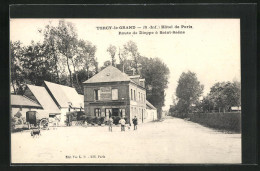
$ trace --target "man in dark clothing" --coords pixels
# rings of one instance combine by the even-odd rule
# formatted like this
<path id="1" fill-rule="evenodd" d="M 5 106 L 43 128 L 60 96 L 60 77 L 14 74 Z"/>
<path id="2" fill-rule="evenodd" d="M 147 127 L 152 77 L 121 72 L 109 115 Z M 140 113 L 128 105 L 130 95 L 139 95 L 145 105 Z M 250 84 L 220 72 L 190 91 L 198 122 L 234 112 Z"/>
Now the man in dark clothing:
<path id="1" fill-rule="evenodd" d="M 134 130 L 137 130 L 137 126 L 138 122 L 137 117 L 135 116 L 132 121 L 133 121 L 134 126 Z"/>

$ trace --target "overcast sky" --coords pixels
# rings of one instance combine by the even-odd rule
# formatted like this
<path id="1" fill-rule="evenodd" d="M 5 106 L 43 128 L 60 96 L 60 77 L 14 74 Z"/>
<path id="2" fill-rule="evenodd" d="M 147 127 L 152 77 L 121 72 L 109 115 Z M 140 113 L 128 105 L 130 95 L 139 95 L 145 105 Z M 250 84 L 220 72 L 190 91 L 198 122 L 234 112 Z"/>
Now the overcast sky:
<path id="1" fill-rule="evenodd" d="M 148 57 L 158 57 L 170 68 L 170 74 L 168 88 L 166 91 L 166 99 L 164 109 L 168 109 L 172 102 L 172 97 L 175 93 L 177 82 L 182 72 L 186 72 L 189 70 L 196 73 L 199 80 L 204 86 L 204 96 L 208 93 L 212 85 L 217 82 L 224 81 L 231 81 L 235 80 L 240 81 L 240 19 L 65 19 L 75 24 L 79 38 L 84 40 L 88 40 L 97 46 L 97 50 L 96 55 L 100 66 L 103 66 L 103 62 L 110 59 L 107 48 L 110 44 L 117 46 L 121 46 L 130 40 L 136 42 L 141 55 Z M 10 24 L 10 40 L 14 41 L 19 40 L 25 45 L 29 45 L 32 40 L 37 41 L 42 41 L 42 37 L 37 30 L 43 27 L 51 21 L 53 25 L 57 24 L 58 19 L 11 19 Z M 156 31 L 185 31 L 185 34 L 160 34 L 146 35 L 142 34 L 130 35 L 119 35 L 119 31 L 128 31 L 132 32 L 135 30 L 128 30 L 124 29 L 116 30 L 99 30 L 95 27 L 102 26 L 136 26 L 135 32 L 144 31 L 142 26 L 161 26 L 163 25 L 179 25 L 192 26 L 192 28 L 181 29 L 146 29 L 151 32 Z"/>

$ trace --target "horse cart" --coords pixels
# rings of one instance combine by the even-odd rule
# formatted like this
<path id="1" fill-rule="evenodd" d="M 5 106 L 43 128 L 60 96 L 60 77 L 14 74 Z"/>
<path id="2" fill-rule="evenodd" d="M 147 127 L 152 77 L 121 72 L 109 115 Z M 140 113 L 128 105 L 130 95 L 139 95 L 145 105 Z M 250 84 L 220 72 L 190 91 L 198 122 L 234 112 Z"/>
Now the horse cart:
<path id="1" fill-rule="evenodd" d="M 34 128 L 45 129 L 49 129 L 49 114 L 48 112 L 40 111 L 27 111 L 26 114 L 26 122 L 28 123 L 28 127 L 29 129 Z"/>

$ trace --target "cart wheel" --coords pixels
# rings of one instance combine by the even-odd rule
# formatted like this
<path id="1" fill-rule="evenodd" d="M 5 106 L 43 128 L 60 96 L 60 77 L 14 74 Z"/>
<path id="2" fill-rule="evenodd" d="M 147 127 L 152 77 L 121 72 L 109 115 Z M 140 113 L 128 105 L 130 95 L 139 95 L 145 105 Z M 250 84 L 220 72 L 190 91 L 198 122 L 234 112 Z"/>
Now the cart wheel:
<path id="1" fill-rule="evenodd" d="M 39 125 L 40 129 L 48 129 L 48 120 L 47 119 L 43 119 L 41 120 Z"/>

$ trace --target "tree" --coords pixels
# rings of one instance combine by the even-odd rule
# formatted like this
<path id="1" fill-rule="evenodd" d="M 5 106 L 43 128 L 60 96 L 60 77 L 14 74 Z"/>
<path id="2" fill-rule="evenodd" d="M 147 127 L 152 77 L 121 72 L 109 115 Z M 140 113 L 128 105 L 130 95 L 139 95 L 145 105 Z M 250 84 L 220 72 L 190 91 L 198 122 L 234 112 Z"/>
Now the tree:
<path id="1" fill-rule="evenodd" d="M 52 72 L 51 68 L 54 68 L 54 63 L 50 60 L 50 56 L 46 55 L 46 47 L 44 44 L 37 42 L 38 43 L 34 43 L 32 40 L 31 45 L 30 45 L 25 48 L 24 54 L 24 58 L 21 59 L 25 77 L 30 83 L 37 85 L 42 85 L 43 81 L 45 80 L 50 81 L 54 81 L 56 76 L 54 72 Z"/>
<path id="2" fill-rule="evenodd" d="M 183 113 L 185 116 L 190 110 L 192 105 L 198 102 L 200 96 L 202 95 L 204 87 L 205 86 L 201 85 L 197 78 L 196 74 L 190 71 L 186 72 L 188 73 L 183 72 L 180 77 L 178 81 L 178 85 L 176 91 L 176 95 L 178 99 L 178 107 L 179 111 Z"/>
<path id="3" fill-rule="evenodd" d="M 209 95 L 208 95 L 204 97 L 200 104 L 200 106 L 202 110 L 202 111 L 206 112 L 210 112 L 213 108 L 214 110 L 214 103 L 212 99 Z"/>
<path id="4" fill-rule="evenodd" d="M 24 51 L 24 49 L 20 41 L 12 42 L 11 40 L 10 45 L 10 50 L 11 68 L 11 82 L 13 89 L 14 93 L 17 94 L 17 92 L 23 81 L 22 69 L 21 62 L 20 60 L 22 59 Z"/>
<path id="5" fill-rule="evenodd" d="M 125 72 L 126 62 L 127 64 L 128 59 L 127 55 L 128 57 L 128 52 L 124 50 L 121 52 L 121 50 L 119 47 L 119 53 L 118 54 L 120 62 L 121 71 L 124 72 Z"/>
<path id="6" fill-rule="evenodd" d="M 169 73 L 170 73 L 169 69 L 166 64 L 162 62 L 159 58 L 152 58 L 140 57 L 140 62 L 142 67 L 141 69 L 141 73 L 140 73 L 142 78 L 145 78 L 146 83 L 146 87 L 147 99 L 150 102 L 156 107 L 158 112 L 157 114 L 159 119 L 161 118 L 162 112 L 162 107 L 164 106 L 165 96 L 165 89 L 167 88 Z"/>
<path id="7" fill-rule="evenodd" d="M 137 73 L 138 74 L 139 74 L 139 70 L 137 69 L 139 69 L 140 55 L 138 51 L 138 48 L 135 42 L 131 41 L 129 41 L 122 47 L 124 47 L 123 54 L 127 56 L 131 56 L 129 57 L 131 58 L 133 62 L 133 66 L 131 67 L 135 68 L 135 69 Z"/>
<path id="8" fill-rule="evenodd" d="M 217 107 L 220 113 L 221 109 L 222 109 L 223 112 L 230 109 L 233 106 L 240 106 L 241 104 L 241 87 L 239 82 L 232 82 L 234 83 L 228 82 L 218 82 L 212 86 L 210 92 L 208 96 L 210 96 L 207 98 L 211 99 L 211 100 L 214 105 L 214 107 Z"/>
<path id="9" fill-rule="evenodd" d="M 107 60 L 107 62 L 106 60 L 101 68 L 101 70 L 105 69 L 106 67 L 111 65 L 111 61 L 109 60 Z"/>
<path id="10" fill-rule="evenodd" d="M 91 72 L 95 72 L 96 71 L 96 67 L 97 63 L 95 56 L 96 50 L 96 46 L 91 43 L 92 42 L 81 40 L 79 40 L 78 47 L 78 60 L 77 58 L 78 64 L 82 64 L 84 66 L 81 68 L 86 69 L 87 73 L 87 79 L 91 78 L 90 77 Z"/>
<path id="11" fill-rule="evenodd" d="M 115 61 L 116 63 L 115 55 L 117 50 L 115 46 L 111 45 L 110 44 L 107 50 L 107 53 L 108 51 L 111 57 L 111 62 L 112 66 L 115 66 L 116 65 Z"/>
<path id="12" fill-rule="evenodd" d="M 43 30 L 37 30 L 43 35 L 44 39 L 43 43 L 45 46 L 45 54 L 48 58 L 49 62 L 52 63 L 52 67 L 48 69 L 52 71 L 51 72 L 55 73 L 56 76 L 53 81 L 59 84 L 61 82 L 60 77 L 61 74 L 63 73 L 64 69 L 63 65 L 59 65 L 61 62 L 59 51 L 58 35 L 58 31 L 56 27 L 55 27 L 50 24 L 47 24 Z"/>

